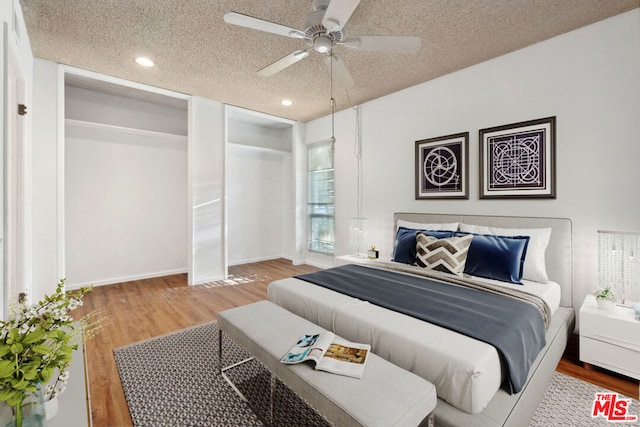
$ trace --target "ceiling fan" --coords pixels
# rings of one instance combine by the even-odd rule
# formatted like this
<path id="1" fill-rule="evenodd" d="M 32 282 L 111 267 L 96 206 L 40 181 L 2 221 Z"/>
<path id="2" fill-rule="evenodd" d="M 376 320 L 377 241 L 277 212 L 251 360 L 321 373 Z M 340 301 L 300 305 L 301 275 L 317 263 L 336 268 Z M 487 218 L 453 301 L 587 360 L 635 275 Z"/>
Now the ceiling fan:
<path id="1" fill-rule="evenodd" d="M 265 76 L 271 76 L 283 70 L 308 56 L 311 50 L 328 55 L 324 61 L 330 68 L 338 84 L 346 88 L 353 86 L 354 82 L 343 60 L 338 54 L 333 52 L 333 46 L 339 46 L 366 51 L 413 53 L 418 51 L 421 46 L 421 38 L 413 36 L 345 36 L 343 29 L 361 0 L 312 0 L 313 11 L 307 15 L 304 21 L 302 30 L 293 28 L 236 12 L 229 12 L 224 15 L 225 22 L 236 25 L 297 39 L 303 39 L 310 48 L 297 50 L 258 71 L 258 75 Z"/>

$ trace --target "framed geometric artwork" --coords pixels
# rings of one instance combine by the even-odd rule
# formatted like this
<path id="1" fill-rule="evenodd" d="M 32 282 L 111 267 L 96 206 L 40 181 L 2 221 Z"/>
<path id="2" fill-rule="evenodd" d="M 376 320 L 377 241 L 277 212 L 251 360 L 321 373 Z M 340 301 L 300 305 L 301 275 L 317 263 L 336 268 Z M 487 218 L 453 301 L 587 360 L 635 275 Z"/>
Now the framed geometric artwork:
<path id="1" fill-rule="evenodd" d="M 556 116 L 479 130 L 480 154 L 480 199 L 501 198 L 556 198 L 555 165 L 555 152 Z"/>
<path id="2" fill-rule="evenodd" d="M 455 134 L 416 141 L 415 146 L 416 159 L 415 180 L 415 199 L 468 199 L 468 148 L 469 132 Z"/>

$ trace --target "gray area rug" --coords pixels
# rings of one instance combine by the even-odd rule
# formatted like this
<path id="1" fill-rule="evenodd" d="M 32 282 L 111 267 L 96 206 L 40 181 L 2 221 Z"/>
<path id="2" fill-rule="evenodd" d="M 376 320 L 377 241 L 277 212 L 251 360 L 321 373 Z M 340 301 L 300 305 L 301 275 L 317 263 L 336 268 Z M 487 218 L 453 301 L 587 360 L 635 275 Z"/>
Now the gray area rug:
<path id="1" fill-rule="evenodd" d="M 131 417 L 135 426 L 262 426 L 264 421 L 276 426 L 329 426 L 325 419 L 316 413 L 302 400 L 280 383 L 276 382 L 272 416 L 270 409 L 270 384 L 268 371 L 257 362 L 253 361 L 229 370 L 227 374 L 249 401 L 249 406 L 234 392 L 217 371 L 218 343 L 218 325 L 213 322 L 116 349 L 114 354 Z M 532 427 L 565 426 L 589 426 L 612 425 L 602 417 L 592 418 L 591 414 L 595 393 L 607 390 L 556 372 L 531 423 Z M 249 356 L 243 349 L 228 337 L 223 337 L 224 367 L 240 361 Z M 640 416 L 640 403 L 633 399 L 628 414 Z M 615 423 L 626 425 L 630 423 Z"/>
<path id="2" fill-rule="evenodd" d="M 315 412 L 302 400 L 280 383 L 276 382 L 272 416 L 270 409 L 270 375 L 258 362 L 252 361 L 227 371 L 227 375 L 250 402 L 251 406 L 247 405 L 233 390 L 218 372 L 218 323 L 213 322 L 115 349 L 114 355 L 132 420 L 135 426 L 262 426 L 264 420 L 275 426 L 328 426 L 326 420 Z M 249 354 L 226 336 L 223 340 L 223 365 L 227 366 L 248 358 Z"/>
<path id="3" fill-rule="evenodd" d="M 561 427 L 586 426 L 629 425 L 640 426 L 640 401 L 621 395 L 620 399 L 631 399 L 627 414 L 637 416 L 639 421 L 633 422 L 610 422 L 601 415 L 593 419 L 591 415 L 596 393 L 611 393 L 611 391 L 563 374 L 555 372 L 531 423 L 531 427 L 538 427 L 557 426 Z"/>

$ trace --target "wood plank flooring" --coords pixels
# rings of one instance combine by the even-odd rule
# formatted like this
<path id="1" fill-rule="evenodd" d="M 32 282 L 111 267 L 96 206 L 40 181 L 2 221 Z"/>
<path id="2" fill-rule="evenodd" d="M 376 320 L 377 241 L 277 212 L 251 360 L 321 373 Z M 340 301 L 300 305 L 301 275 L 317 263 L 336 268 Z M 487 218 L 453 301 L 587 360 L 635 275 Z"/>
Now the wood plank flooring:
<path id="1" fill-rule="evenodd" d="M 73 314 L 76 319 L 95 309 L 103 308 L 110 317 L 110 322 L 98 335 L 87 342 L 87 353 L 91 407 L 94 426 L 131 426 L 132 423 L 113 356 L 113 349 L 121 346 L 215 320 L 218 312 L 229 308 L 267 299 L 267 286 L 271 281 L 318 270 L 308 265 L 295 266 L 289 261 L 280 259 L 271 261 L 236 266 L 229 269 L 230 276 L 228 280 L 191 287 L 187 285 L 186 275 L 176 275 L 98 287 L 84 297 L 84 306 L 78 308 Z M 573 339 L 557 369 L 562 372 L 605 387 L 638 399 L 638 382 L 595 369 L 585 370 L 578 361 L 577 340 Z"/>

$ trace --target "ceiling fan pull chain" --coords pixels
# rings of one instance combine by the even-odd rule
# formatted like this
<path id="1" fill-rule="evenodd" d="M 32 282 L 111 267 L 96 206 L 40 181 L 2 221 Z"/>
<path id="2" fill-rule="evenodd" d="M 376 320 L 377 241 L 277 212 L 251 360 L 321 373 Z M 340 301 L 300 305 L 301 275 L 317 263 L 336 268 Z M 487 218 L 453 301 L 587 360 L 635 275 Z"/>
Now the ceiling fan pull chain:
<path id="1" fill-rule="evenodd" d="M 335 100 L 333 96 L 333 53 L 331 49 L 329 53 L 330 65 L 330 90 L 331 112 L 331 120 L 332 134 L 331 138 L 332 142 L 332 152 L 335 153 L 335 122 L 334 118 L 335 112 Z"/>

